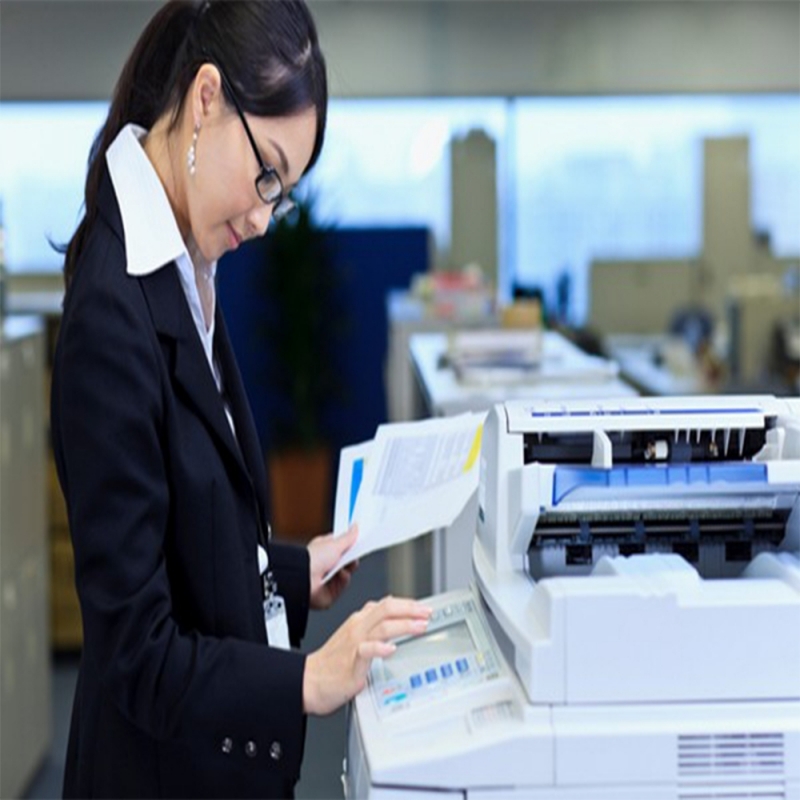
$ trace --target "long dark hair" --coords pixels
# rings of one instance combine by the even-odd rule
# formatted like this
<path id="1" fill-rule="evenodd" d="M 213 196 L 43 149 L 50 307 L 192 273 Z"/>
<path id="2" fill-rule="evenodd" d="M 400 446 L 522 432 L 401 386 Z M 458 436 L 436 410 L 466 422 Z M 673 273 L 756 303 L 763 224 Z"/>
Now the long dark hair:
<path id="1" fill-rule="evenodd" d="M 177 126 L 189 87 L 202 63 L 211 61 L 223 66 L 244 111 L 257 116 L 286 116 L 313 107 L 317 115 L 316 137 L 308 170 L 317 161 L 324 139 L 328 95 L 325 63 L 319 44 L 315 25 L 304 0 L 203 0 L 169 0 L 148 23 L 122 69 L 105 123 L 96 136 L 90 150 L 84 200 L 84 216 L 65 249 L 65 283 L 68 289 L 97 213 L 97 200 L 107 149 L 124 126 L 131 121 L 149 130 L 162 115 L 171 110 L 170 131 Z"/>

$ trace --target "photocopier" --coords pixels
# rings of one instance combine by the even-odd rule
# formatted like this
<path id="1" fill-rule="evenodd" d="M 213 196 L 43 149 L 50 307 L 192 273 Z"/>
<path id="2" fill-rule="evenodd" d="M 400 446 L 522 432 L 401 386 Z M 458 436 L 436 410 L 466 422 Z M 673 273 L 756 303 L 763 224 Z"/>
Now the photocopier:
<path id="1" fill-rule="evenodd" d="M 426 634 L 401 640 L 393 657 L 372 662 L 367 685 L 350 706 L 343 782 L 346 796 L 388 800 L 555 798 L 559 800 L 698 800 L 702 798 L 800 798 L 800 400 L 764 396 L 709 396 L 685 398 L 633 398 L 566 402 L 518 401 L 497 405 L 484 421 L 476 533 L 473 545 L 474 582 L 471 588 L 428 598 L 435 611 Z"/>

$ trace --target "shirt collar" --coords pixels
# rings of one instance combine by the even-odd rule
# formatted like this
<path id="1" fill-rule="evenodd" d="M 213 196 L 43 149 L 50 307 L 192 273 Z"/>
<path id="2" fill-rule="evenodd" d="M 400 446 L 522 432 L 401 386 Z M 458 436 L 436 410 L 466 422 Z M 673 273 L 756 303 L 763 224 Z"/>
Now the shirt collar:
<path id="1" fill-rule="evenodd" d="M 149 274 L 185 255 L 191 261 L 162 183 L 140 142 L 148 131 L 130 122 L 119 133 L 106 152 L 106 161 L 119 206 L 124 230 L 128 274 L 138 276 Z"/>

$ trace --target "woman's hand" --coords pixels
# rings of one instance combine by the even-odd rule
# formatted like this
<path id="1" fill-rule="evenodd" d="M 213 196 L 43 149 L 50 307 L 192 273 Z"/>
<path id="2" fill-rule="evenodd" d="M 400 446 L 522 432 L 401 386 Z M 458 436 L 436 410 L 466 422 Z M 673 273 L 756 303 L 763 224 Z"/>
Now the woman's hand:
<path id="1" fill-rule="evenodd" d="M 364 687 L 371 660 L 376 657 L 390 657 L 397 648 L 390 640 L 398 637 L 423 633 L 427 628 L 432 609 L 414 600 L 387 596 L 379 602 L 370 601 L 359 611 L 354 613 L 341 625 L 321 648 L 307 656 L 303 681 L 303 705 L 305 713 L 320 715 L 329 714 L 352 699 Z"/>
<path id="2" fill-rule="evenodd" d="M 358 561 L 352 562 L 343 568 L 326 583 L 322 584 L 322 579 L 339 560 L 344 553 L 354 544 L 358 536 L 357 524 L 353 524 L 345 534 L 335 537 L 331 534 L 315 537 L 307 546 L 310 559 L 310 606 L 315 609 L 328 609 L 348 585 L 353 571 L 358 567 Z"/>

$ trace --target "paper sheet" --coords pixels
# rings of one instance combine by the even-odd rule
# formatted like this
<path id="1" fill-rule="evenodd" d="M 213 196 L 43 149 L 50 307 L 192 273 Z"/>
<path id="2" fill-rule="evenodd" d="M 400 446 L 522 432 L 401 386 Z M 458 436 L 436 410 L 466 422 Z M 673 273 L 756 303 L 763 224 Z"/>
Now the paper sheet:
<path id="1" fill-rule="evenodd" d="M 324 579 L 329 578 L 345 565 L 371 552 L 408 540 L 431 530 L 450 525 L 466 504 L 478 485 L 479 457 L 484 413 L 468 413 L 453 417 L 429 419 L 419 422 L 386 424 L 379 427 L 374 440 L 345 448 L 341 451 L 334 517 L 334 531 L 337 536 L 344 533 L 353 521 L 359 524 L 358 540 Z"/>

